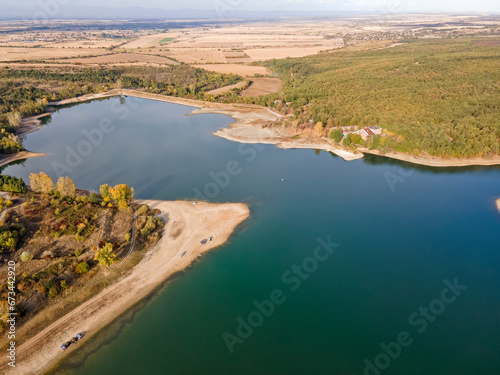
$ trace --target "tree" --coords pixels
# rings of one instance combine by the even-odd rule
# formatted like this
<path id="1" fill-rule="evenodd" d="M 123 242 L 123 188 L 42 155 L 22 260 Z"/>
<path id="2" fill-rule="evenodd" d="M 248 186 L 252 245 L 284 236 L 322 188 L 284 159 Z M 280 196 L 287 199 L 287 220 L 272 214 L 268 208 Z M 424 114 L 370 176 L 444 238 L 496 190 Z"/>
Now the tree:
<path id="1" fill-rule="evenodd" d="M 102 184 L 104 185 L 101 185 L 99 190 L 101 195 L 103 199 L 107 198 L 109 195 L 109 186 L 106 184 Z"/>
<path id="2" fill-rule="evenodd" d="M 351 143 L 362 145 L 364 144 L 364 142 L 361 136 L 358 134 L 351 133 L 349 136 Z"/>
<path id="3" fill-rule="evenodd" d="M 47 193 L 54 189 L 54 185 L 52 179 L 46 174 L 43 172 L 41 172 L 37 174 L 35 173 L 31 173 L 29 177 L 30 181 L 31 189 L 36 192 Z"/>
<path id="4" fill-rule="evenodd" d="M 351 140 L 350 137 L 346 137 L 345 139 L 344 137 L 343 144 L 345 146 L 349 146 L 351 144 Z"/>
<path id="5" fill-rule="evenodd" d="M 57 182 L 56 187 L 57 191 L 59 192 L 62 197 L 71 197 L 75 196 L 76 189 L 73 181 L 68 177 L 60 177 Z"/>
<path id="6" fill-rule="evenodd" d="M 19 125 L 21 120 L 21 116 L 19 112 L 15 111 L 16 112 L 11 112 L 7 114 L 7 118 L 10 126 L 17 128 Z"/>
<path id="7" fill-rule="evenodd" d="M 98 250 L 94 259 L 98 261 L 101 266 L 108 266 L 119 260 L 118 256 L 117 255 L 113 253 L 113 244 L 111 243 L 107 243 L 107 242 Z"/>
<path id="8" fill-rule="evenodd" d="M 114 201 L 118 204 L 119 209 L 122 210 L 126 209 L 133 199 L 134 197 L 134 189 L 125 184 L 119 184 L 109 189 L 109 192 Z"/>
<path id="9" fill-rule="evenodd" d="M 315 130 L 319 136 L 322 136 L 323 131 L 323 127 L 324 127 L 323 123 L 320 121 L 321 122 L 317 122 L 315 126 Z"/>

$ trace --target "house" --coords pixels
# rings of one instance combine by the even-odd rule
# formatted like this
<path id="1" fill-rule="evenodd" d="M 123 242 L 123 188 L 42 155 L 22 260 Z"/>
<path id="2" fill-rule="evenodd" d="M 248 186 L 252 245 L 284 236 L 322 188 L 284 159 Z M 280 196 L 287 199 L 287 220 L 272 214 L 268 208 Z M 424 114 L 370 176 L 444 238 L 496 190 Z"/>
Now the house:
<path id="1" fill-rule="evenodd" d="M 368 128 L 374 133 L 372 134 L 379 135 L 382 133 L 382 128 L 379 126 L 369 126 Z"/>

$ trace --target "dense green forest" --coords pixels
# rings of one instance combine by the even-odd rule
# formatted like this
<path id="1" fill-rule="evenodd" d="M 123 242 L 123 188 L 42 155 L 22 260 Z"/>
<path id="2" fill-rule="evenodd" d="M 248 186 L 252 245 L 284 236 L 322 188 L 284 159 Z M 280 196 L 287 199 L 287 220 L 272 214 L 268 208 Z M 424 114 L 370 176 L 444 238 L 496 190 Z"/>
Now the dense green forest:
<path id="1" fill-rule="evenodd" d="M 334 127 L 349 125 L 380 125 L 398 136 L 383 137 L 380 147 L 386 151 L 393 150 L 411 153 L 425 152 L 437 156 L 470 157 L 499 154 L 500 146 L 500 40 L 496 39 L 441 39 L 418 41 L 389 49 L 351 52 L 346 51 L 292 59 L 274 60 L 267 63 L 270 69 L 279 74 L 285 84 L 282 93 L 262 97 L 254 102 L 269 105 L 278 98 L 292 103 L 297 118 L 303 122 L 313 119 L 314 123 L 322 122 L 323 126 Z"/>

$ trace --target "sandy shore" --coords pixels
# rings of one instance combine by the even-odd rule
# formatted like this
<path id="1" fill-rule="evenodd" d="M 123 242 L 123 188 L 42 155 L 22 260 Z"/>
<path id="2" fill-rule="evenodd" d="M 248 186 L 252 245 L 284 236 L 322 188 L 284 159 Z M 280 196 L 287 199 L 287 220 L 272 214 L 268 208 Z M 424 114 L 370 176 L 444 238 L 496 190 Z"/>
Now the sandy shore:
<path id="1" fill-rule="evenodd" d="M 499 212 L 500 212 L 500 198 L 496 200 L 496 205 Z"/>
<path id="2" fill-rule="evenodd" d="M 37 157 L 44 156 L 48 155 L 44 153 L 36 153 L 28 151 L 23 151 L 13 154 L 0 156 L 0 167 L 6 165 L 15 161 L 20 160 Z"/>
<path id="3" fill-rule="evenodd" d="M 138 201 L 138 203 L 144 203 L 161 210 L 163 218 L 167 223 L 164 229 L 164 235 L 158 244 L 147 252 L 142 261 L 118 281 L 72 311 L 21 345 L 17 347 L 16 368 L 12 370 L 7 364 L 6 356 L 0 357 L 0 373 L 5 374 L 41 374 L 52 367 L 74 348 L 71 347 L 64 352 L 58 346 L 80 332 L 86 332 L 85 341 L 147 295 L 156 287 L 173 274 L 186 268 L 201 254 L 225 243 L 236 227 L 249 216 L 249 208 L 244 204 L 214 204 L 203 202 L 196 203 L 181 201 L 172 202 L 162 201 Z M 213 240 L 201 246 L 200 241 L 213 235 Z M 182 252 L 186 252 L 185 257 L 178 257 Z"/>
<path id="4" fill-rule="evenodd" d="M 469 158 L 465 159 L 453 158 L 442 158 L 429 156 L 425 157 L 393 152 L 384 154 L 382 154 L 378 151 L 374 150 L 360 149 L 361 152 L 369 154 L 377 155 L 416 164 L 434 167 L 453 167 L 476 166 L 483 166 L 500 165 L 500 156 L 489 158 Z"/>

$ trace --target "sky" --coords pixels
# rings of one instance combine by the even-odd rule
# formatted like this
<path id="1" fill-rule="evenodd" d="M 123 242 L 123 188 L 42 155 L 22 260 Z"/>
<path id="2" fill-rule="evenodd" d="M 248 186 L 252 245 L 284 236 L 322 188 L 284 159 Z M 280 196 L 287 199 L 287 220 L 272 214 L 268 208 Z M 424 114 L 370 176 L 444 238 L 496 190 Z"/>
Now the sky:
<path id="1" fill-rule="evenodd" d="M 500 0 L 270 0 L 138 0 L 42 0 L 0 0 L 1 6 L 18 7 L 21 3 L 23 8 L 37 8 L 43 3 L 57 2 L 62 6 L 69 6 L 73 5 L 84 6 L 113 7 L 133 7 L 175 9 L 213 9 L 217 7 L 221 7 L 233 10 L 271 11 L 282 10 L 292 11 L 315 10 L 344 11 L 349 10 L 356 11 L 379 12 L 489 12 L 500 13 Z"/>

